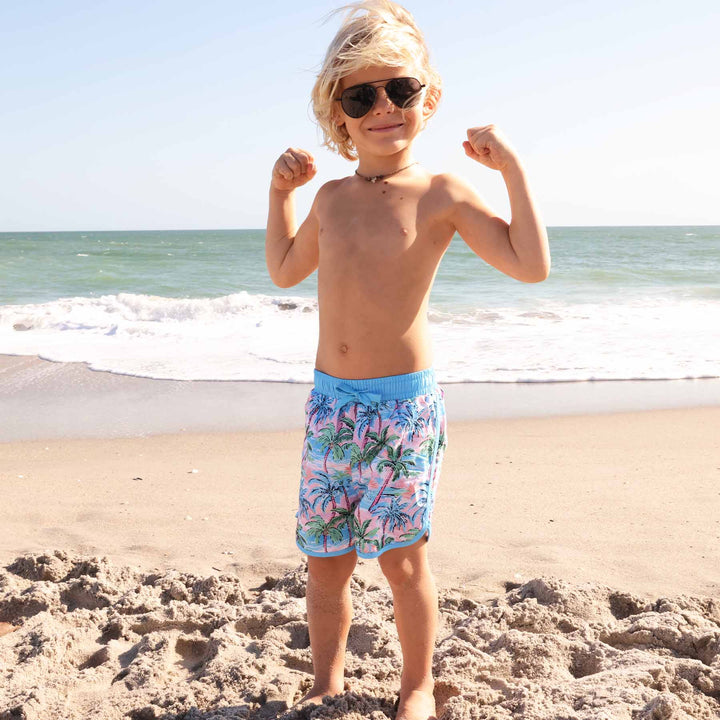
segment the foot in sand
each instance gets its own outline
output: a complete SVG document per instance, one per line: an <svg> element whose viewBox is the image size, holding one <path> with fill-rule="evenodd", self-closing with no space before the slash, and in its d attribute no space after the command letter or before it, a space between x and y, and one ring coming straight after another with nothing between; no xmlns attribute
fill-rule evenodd
<svg viewBox="0 0 720 720"><path fill-rule="evenodd" d="M401 692L401 696L395 720L437 720L435 715L436 709L434 698L432 691L417 689L406 692Z"/></svg>
<svg viewBox="0 0 720 720"><path fill-rule="evenodd" d="M327 688L313 686L305 696L296 703L294 707L298 707L306 703L314 703L320 705L322 704L323 697L328 696L334 697L336 695L340 695L345 691L344 688L339 689L330 687L331 688Z"/></svg>

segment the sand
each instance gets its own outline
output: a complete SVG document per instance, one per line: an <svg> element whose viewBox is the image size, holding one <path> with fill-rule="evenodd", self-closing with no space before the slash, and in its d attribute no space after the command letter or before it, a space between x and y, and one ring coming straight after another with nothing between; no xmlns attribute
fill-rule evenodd
<svg viewBox="0 0 720 720"><path fill-rule="evenodd" d="M359 561L353 581L354 618L348 645L345 695L299 711L290 709L313 682L304 599L306 565L294 542L294 518L302 428L212 433L188 423L174 432L151 433L167 425L149 425L138 435L76 437L89 424L81 405L66 406L66 413L80 416L65 435L0 443L0 719L221 718L393 718L401 663L390 592L375 560ZM439 587L440 626L434 659L439 719L655 720L720 718L720 406L614 412L561 414L454 421L449 403L448 445L427 552ZM110 415L121 405L116 392L106 392L115 377L94 373L88 377L98 415ZM14 397L29 419L43 415L42 394L15 386ZM52 386L52 403L69 390Z"/></svg>
<svg viewBox="0 0 720 720"><path fill-rule="evenodd" d="M305 565L250 590L237 576L218 574L205 577L177 571L145 573L114 565L104 558L59 552L22 556L0 573L0 617L10 631L0 638L0 718L123 718L203 718L332 718L384 720L392 715L402 656L393 625L392 599L387 589L353 580L352 593L356 611L348 642L345 694L294 710L287 710L310 687L312 667L304 605ZM555 578L537 578L511 588L490 602L477 602L444 589L439 598L440 629L434 659L438 713L443 720L524 718L528 720L552 718L654 720L661 718L711 720L720 714L720 600L685 596L645 598L597 584L571 584Z"/></svg>

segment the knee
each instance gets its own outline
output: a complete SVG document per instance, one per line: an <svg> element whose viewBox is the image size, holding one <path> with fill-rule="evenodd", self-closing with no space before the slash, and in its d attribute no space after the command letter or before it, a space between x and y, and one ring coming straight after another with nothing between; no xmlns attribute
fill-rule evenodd
<svg viewBox="0 0 720 720"><path fill-rule="evenodd" d="M429 572L426 555L419 546L410 550L403 548L389 550L379 556L378 560L382 571L391 586L404 586L416 584L421 581L425 574Z"/></svg>
<svg viewBox="0 0 720 720"><path fill-rule="evenodd" d="M355 551L344 555L331 557L320 557L308 556L308 580L321 587L328 589L340 589L349 583L358 559Z"/></svg>

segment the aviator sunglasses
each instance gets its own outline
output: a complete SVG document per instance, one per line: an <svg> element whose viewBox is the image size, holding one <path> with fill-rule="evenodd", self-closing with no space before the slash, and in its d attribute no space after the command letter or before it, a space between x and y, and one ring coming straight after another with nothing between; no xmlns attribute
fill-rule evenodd
<svg viewBox="0 0 720 720"><path fill-rule="evenodd" d="M384 87L387 96L395 106L401 109L406 109L415 106L425 85L415 78L409 77L400 77L387 80L381 80L355 85L344 90L336 101L340 101L343 110L349 117L357 119L367 114L374 105L377 95L376 83L386 83L378 87Z"/></svg>

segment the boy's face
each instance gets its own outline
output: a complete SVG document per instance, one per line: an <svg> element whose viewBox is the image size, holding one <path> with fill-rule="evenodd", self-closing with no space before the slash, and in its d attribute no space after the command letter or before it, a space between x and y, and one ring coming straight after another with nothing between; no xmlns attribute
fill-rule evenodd
<svg viewBox="0 0 720 720"><path fill-rule="evenodd" d="M337 94L350 87L364 83L374 83L377 93L374 104L367 114L359 118L351 118L343 111L340 101L334 104L335 120L338 125L344 124L359 154L366 153L373 155L384 156L395 154L408 146L423 128L425 122L434 112L434 104L425 101L425 91L422 97L413 107L402 110L389 99L383 86L387 80L403 77L418 77L417 70L409 66L398 67L372 66L343 77Z"/></svg>

